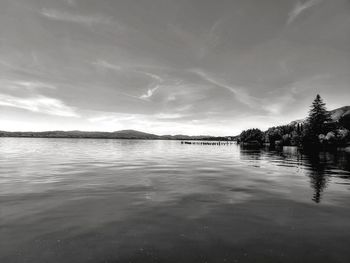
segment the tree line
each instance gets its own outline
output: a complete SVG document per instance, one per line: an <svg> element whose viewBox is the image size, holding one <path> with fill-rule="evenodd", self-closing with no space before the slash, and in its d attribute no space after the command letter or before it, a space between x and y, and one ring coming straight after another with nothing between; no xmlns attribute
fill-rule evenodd
<svg viewBox="0 0 350 263"><path fill-rule="evenodd" d="M350 115L346 115L335 121L331 119L330 113L326 110L326 105L318 93L310 108L308 117L305 121L291 123L293 124L272 127L265 131L264 132L256 128L245 130L239 136L238 141L245 144L252 144L257 145L268 144L272 146L296 146L307 147L330 146L344 146L350 144Z"/></svg>

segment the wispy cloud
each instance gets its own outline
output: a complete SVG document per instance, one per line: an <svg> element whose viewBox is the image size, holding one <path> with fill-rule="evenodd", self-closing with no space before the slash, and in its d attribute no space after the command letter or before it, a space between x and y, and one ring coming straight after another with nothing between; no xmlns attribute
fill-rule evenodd
<svg viewBox="0 0 350 263"><path fill-rule="evenodd" d="M295 102L295 98L294 98L293 94L287 93L280 96L268 99L266 98L262 100L261 107L270 115L274 115L279 116L284 112L283 110L287 108L291 104Z"/></svg>
<svg viewBox="0 0 350 263"><path fill-rule="evenodd" d="M69 5L74 6L72 5L76 5L76 1L74 0L65 0L65 2Z"/></svg>
<svg viewBox="0 0 350 263"><path fill-rule="evenodd" d="M9 89L26 89L30 90L43 89L56 89L56 87L48 83L40 82L41 81L22 80L16 80L0 79L0 83L1 87Z"/></svg>
<svg viewBox="0 0 350 263"><path fill-rule="evenodd" d="M99 68L108 69L112 70L121 71L123 68L121 66L114 64L108 62L104 60L98 60L94 62L91 64Z"/></svg>
<svg viewBox="0 0 350 263"><path fill-rule="evenodd" d="M298 1L294 8L293 9L289 14L287 22L287 24L291 24L298 16L306 10L316 5L317 4L318 4L323 0L309 0L303 3L302 3Z"/></svg>
<svg viewBox="0 0 350 263"><path fill-rule="evenodd" d="M94 62L91 64L99 68L113 70L118 71L122 71L126 73L128 73L127 72L140 74L149 77L155 81L160 82L158 83L162 82L163 79L158 75L144 70L141 70L137 67L125 66L119 65L109 62L105 60L98 60Z"/></svg>
<svg viewBox="0 0 350 263"><path fill-rule="evenodd" d="M61 11L54 9L43 8L40 12L41 15L52 20L71 22L78 23L86 25L99 24L108 24L112 23L112 21L111 17L102 16L98 15L91 15L91 16L75 14L70 13Z"/></svg>
<svg viewBox="0 0 350 263"><path fill-rule="evenodd" d="M222 82L222 81L218 80L206 73L202 71L197 69L193 69L192 72L198 75L204 80L217 87L222 88L228 90L234 94L237 99L238 100L244 104L250 107L255 107L260 104L259 103L258 99L251 96L246 92L245 92L243 88L237 87L233 87Z"/></svg>
<svg viewBox="0 0 350 263"><path fill-rule="evenodd" d="M143 71L137 70L134 71L145 75L151 78L159 83L163 81L163 79L158 75L151 73Z"/></svg>
<svg viewBox="0 0 350 263"><path fill-rule="evenodd" d="M160 87L157 86L151 89L149 89L146 91L148 92L140 96L140 99L142 99L146 100L153 96L154 92Z"/></svg>
<svg viewBox="0 0 350 263"><path fill-rule="evenodd" d="M152 85L155 85L155 87L147 89L147 93L146 93L140 96L140 99L147 100L151 97L152 97L156 90L160 88L159 84L163 82L163 79L159 76L155 74L143 71L134 71L143 74L151 78L153 81Z"/></svg>
<svg viewBox="0 0 350 263"><path fill-rule="evenodd" d="M104 60L98 60L94 62L91 64L99 68L117 71L119 72L135 74L139 75L143 75L151 79L151 83L148 85L153 87L148 89L146 93L138 97L139 99L146 100L153 96L154 92L160 87L159 84L163 82L163 78L156 74L149 72L133 67L122 66L108 62Z"/></svg>
<svg viewBox="0 0 350 263"><path fill-rule="evenodd" d="M53 115L68 117L79 117L75 109L66 105L60 100L53 98L43 96L39 95L33 97L23 98L5 94L0 94L0 106L13 107L28 110L34 112L43 113Z"/></svg>
<svg viewBox="0 0 350 263"><path fill-rule="evenodd" d="M206 49L212 48L217 46L220 42L220 30L222 23L223 25L224 19L222 18L220 18L213 24L209 31L209 32L205 38L205 41L207 45Z"/></svg>

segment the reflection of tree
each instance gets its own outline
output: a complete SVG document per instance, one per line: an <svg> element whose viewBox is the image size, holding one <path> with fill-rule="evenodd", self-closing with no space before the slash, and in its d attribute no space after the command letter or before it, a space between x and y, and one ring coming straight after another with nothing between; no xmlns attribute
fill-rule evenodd
<svg viewBox="0 0 350 263"><path fill-rule="evenodd" d="M310 153L304 153L304 156L298 151L296 147L284 147L280 156L280 157L284 157L285 162L292 160L299 165L305 166L309 166L308 174L312 188L314 189L314 192L312 200L317 203L321 202L322 193L327 186L328 180L328 175L326 172L327 168L327 164L331 162L334 163L334 157L332 154L324 152Z"/></svg>
<svg viewBox="0 0 350 263"><path fill-rule="evenodd" d="M302 168L307 168L307 175L310 179L310 184L314 191L312 200L317 203L320 203L322 198L322 194L325 190L328 184L331 175L345 179L350 179L350 174L346 173L340 174L339 170L347 171L350 172L350 154L345 152L338 151L330 152L308 152L301 151L296 147L282 147L278 149L260 148L246 146L240 145L240 159L251 161L257 165L258 165L261 160L266 160L277 165L282 162L286 166Z"/></svg>
<svg viewBox="0 0 350 263"><path fill-rule="evenodd" d="M309 175L312 187L313 187L315 192L313 199L317 204L321 201L322 193L327 186L329 180L329 176L333 174L337 176L337 177L341 177L345 179L350 179L346 176L340 176L338 172L332 171L335 167L342 170L350 171L350 155L343 152L323 152L310 154L306 154L307 160L309 162L311 171Z"/></svg>
<svg viewBox="0 0 350 263"><path fill-rule="evenodd" d="M240 145L240 158L244 160L253 160L257 161L261 160L262 155L262 151L260 147L244 145Z"/></svg>
<svg viewBox="0 0 350 263"><path fill-rule="evenodd" d="M308 176L310 177L311 186L312 186L314 190L314 194L312 200L318 203L321 201L322 193L327 186L328 179L328 175L326 174L327 162L332 159L330 153L326 153L322 152L324 153L315 153L307 154L306 157L305 161L310 165L310 172Z"/></svg>
<svg viewBox="0 0 350 263"><path fill-rule="evenodd" d="M339 169L345 170L346 171L350 171L350 154L345 152L338 152L337 155L335 155L334 161ZM349 180L349 177L345 177L348 178Z"/></svg>

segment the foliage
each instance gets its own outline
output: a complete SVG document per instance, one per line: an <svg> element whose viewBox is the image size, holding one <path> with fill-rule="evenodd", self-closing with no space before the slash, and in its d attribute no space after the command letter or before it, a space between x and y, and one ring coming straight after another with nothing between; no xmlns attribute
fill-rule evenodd
<svg viewBox="0 0 350 263"><path fill-rule="evenodd" d="M326 123L331 121L329 114L326 109L326 105L323 101L319 94L318 93L312 104L309 112L308 121L308 135L311 136L316 136L321 133L326 133L327 131L327 127Z"/></svg>
<svg viewBox="0 0 350 263"><path fill-rule="evenodd" d="M318 137L321 144L328 145L332 145L339 146L344 144L348 141L349 137L349 130L345 129L336 129L336 130L328 132L326 135L322 134L321 133Z"/></svg>
<svg viewBox="0 0 350 263"><path fill-rule="evenodd" d="M299 145L301 141L302 132L304 128L302 124L300 123L296 123L298 124L285 125L269 128L265 133L265 142L270 143L270 145Z"/></svg>
<svg viewBox="0 0 350 263"><path fill-rule="evenodd" d="M339 119L339 123L341 127L342 125L342 127L347 129L350 130L350 114L343 116Z"/></svg>
<svg viewBox="0 0 350 263"><path fill-rule="evenodd" d="M265 133L265 141L270 143L275 144L275 142L280 140L282 139L283 131L278 127L271 127L273 128L269 128Z"/></svg>
<svg viewBox="0 0 350 263"><path fill-rule="evenodd" d="M273 145L298 146L311 147L324 145L325 146L343 146L349 144L350 140L350 115L345 115L340 118L338 122L331 120L329 112L326 111L326 106L319 94L317 95L312 104L307 121L298 122L294 122L288 125L272 127L265 131L264 133L257 129L250 129L242 132L239 137L242 142L247 142L258 141L259 143L266 142L273 146Z"/></svg>
<svg viewBox="0 0 350 263"><path fill-rule="evenodd" d="M256 142L261 143L263 142L264 134L260 129L250 129L243 131L240 135L240 141L245 142Z"/></svg>

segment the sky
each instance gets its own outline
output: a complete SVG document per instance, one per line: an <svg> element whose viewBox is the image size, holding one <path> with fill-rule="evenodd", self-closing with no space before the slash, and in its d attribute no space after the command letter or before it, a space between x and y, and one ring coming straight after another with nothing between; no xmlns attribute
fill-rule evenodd
<svg viewBox="0 0 350 263"><path fill-rule="evenodd" d="M264 130L271 126L283 124L305 117L313 99L319 92L329 110L350 104L350 0L117 0L0 0L0 130L15 131L72 130L101 131L111 131L131 129L158 134L220 135L237 135L244 129L256 127Z"/></svg>

